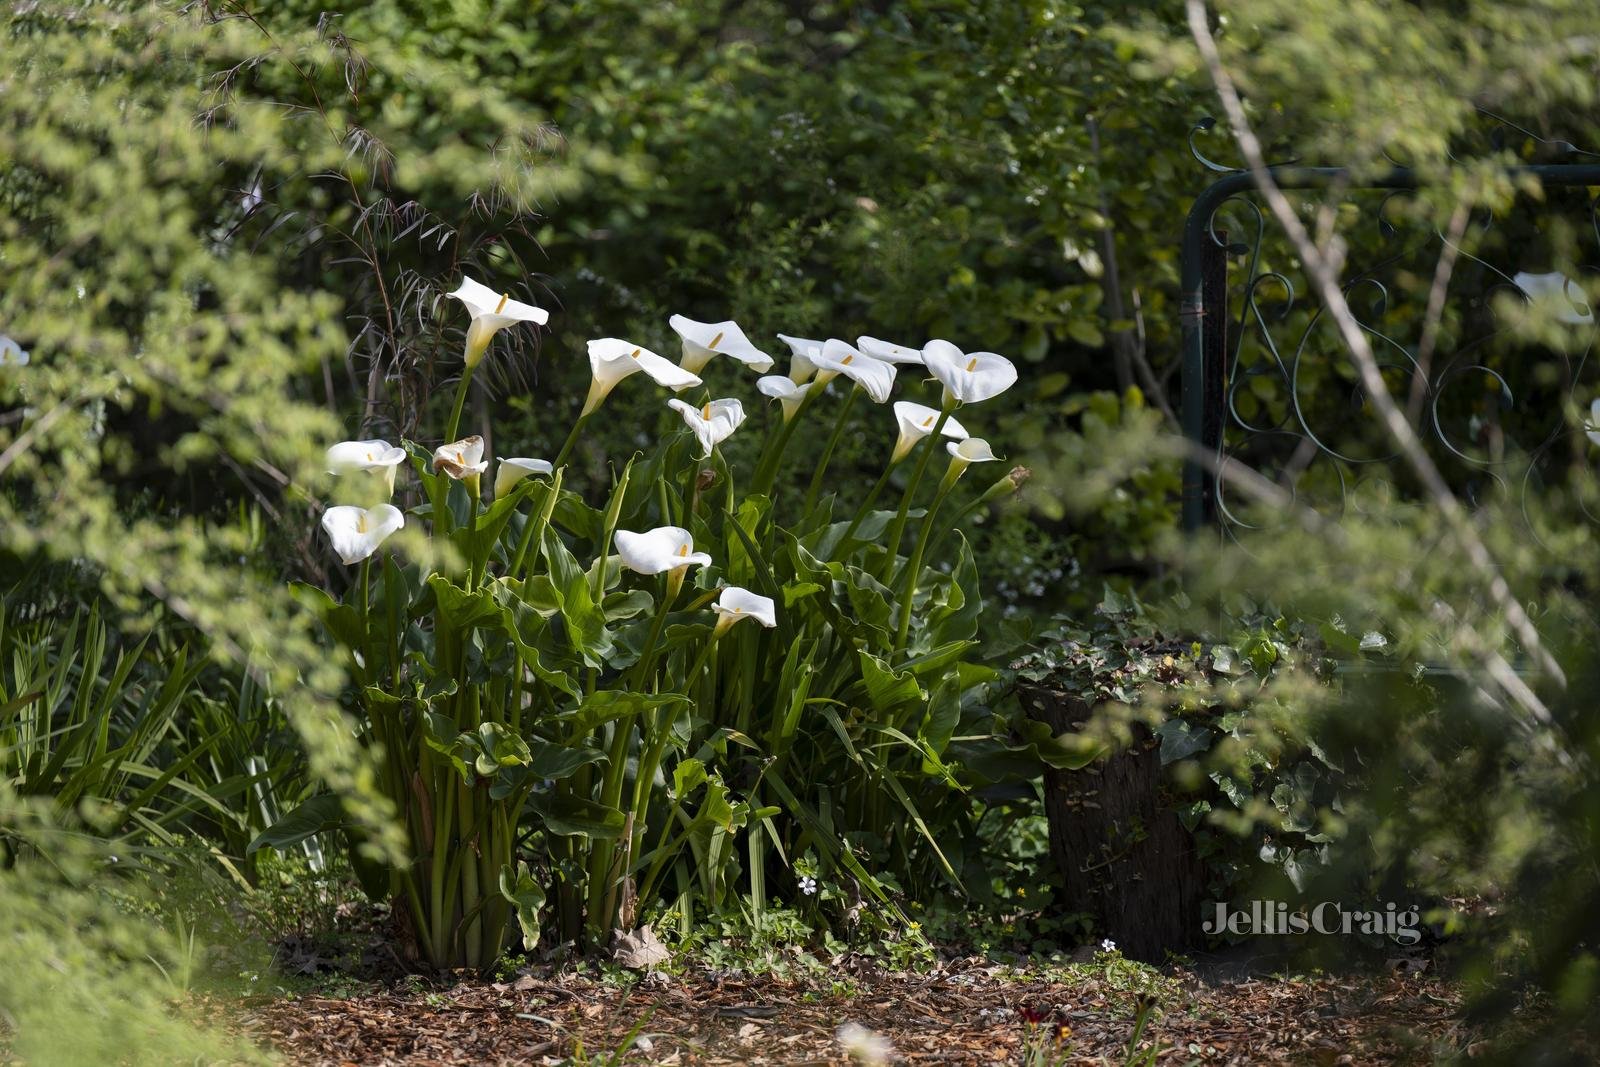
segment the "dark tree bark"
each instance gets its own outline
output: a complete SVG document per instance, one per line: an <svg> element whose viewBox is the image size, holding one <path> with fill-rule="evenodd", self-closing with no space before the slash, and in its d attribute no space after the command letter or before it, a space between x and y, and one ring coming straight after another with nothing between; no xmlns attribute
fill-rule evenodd
<svg viewBox="0 0 1600 1067"><path fill-rule="evenodd" d="M1163 962L1168 951L1178 952L1202 942L1208 877L1194 840L1168 804L1157 739L1144 726L1136 724L1134 744L1078 771L1044 769L1044 794L1051 853L1063 880L1062 907L1092 913L1100 936L1112 939L1125 956L1149 962ZM1052 690L1028 688L1020 694L1030 716L1049 725L1056 734L1079 729L1091 716L1091 708L1076 696Z"/></svg>

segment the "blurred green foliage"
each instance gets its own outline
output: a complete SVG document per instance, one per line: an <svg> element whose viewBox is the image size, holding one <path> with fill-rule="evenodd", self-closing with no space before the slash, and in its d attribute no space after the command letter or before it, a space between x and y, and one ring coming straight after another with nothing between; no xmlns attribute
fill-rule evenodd
<svg viewBox="0 0 1600 1067"><path fill-rule="evenodd" d="M127 1063L156 1065L177 1062L271 1063L270 1057L202 1018L187 994L203 973L203 946L137 914L135 901L145 893L136 870L124 871L130 857L59 821L42 801L20 798L0 779L0 823L48 853L50 862L0 867L0 1055L33 1064Z"/></svg>

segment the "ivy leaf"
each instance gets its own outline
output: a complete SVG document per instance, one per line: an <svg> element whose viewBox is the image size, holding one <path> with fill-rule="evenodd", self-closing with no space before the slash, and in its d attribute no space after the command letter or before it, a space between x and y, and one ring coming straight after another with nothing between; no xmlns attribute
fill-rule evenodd
<svg viewBox="0 0 1600 1067"><path fill-rule="evenodd" d="M1210 748L1214 735L1210 728L1192 724L1181 718L1172 718L1162 723L1154 732L1160 739L1160 761L1163 766L1188 758Z"/></svg>
<svg viewBox="0 0 1600 1067"><path fill-rule="evenodd" d="M1016 729L1036 750L1040 759L1053 768L1060 770L1080 770L1094 762L1110 750L1105 742L1074 732L1065 732L1057 736L1046 723L1026 718L1016 721Z"/></svg>

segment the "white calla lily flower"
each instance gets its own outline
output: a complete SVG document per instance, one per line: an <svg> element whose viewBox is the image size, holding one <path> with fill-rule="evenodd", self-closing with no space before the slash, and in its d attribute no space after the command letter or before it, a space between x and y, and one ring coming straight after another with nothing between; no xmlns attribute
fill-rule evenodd
<svg viewBox="0 0 1600 1067"><path fill-rule="evenodd" d="M1587 422L1585 428L1586 435L1593 444L1600 445L1600 397L1592 401Z"/></svg>
<svg viewBox="0 0 1600 1067"><path fill-rule="evenodd" d="M975 403L994 398L1009 389L1017 380L1017 371L1011 361L1000 355L988 352L964 353L952 343L942 340L932 340L923 348L923 359L933 376L944 386L945 402Z"/></svg>
<svg viewBox="0 0 1600 1067"><path fill-rule="evenodd" d="M475 367L482 358L494 334L507 327L526 322L542 325L548 321L549 313L542 308L510 299L509 294L497 292L469 277L464 276L460 287L448 295L464 304L472 316L466 339L465 362L468 367Z"/></svg>
<svg viewBox="0 0 1600 1067"><path fill-rule="evenodd" d="M790 420L813 386L814 383L796 384L791 377L779 375L772 375L759 378L756 384L758 391L764 395L780 401L785 421Z"/></svg>
<svg viewBox="0 0 1600 1067"><path fill-rule="evenodd" d="M695 434L703 449L700 459L708 458L715 446L732 435L745 419L742 403L737 399L726 399L714 400L698 407L677 399L668 401L670 407L679 412L688 426Z"/></svg>
<svg viewBox="0 0 1600 1067"><path fill-rule="evenodd" d="M923 364L924 360L922 350L896 344L869 336L862 336L857 339L857 347L865 354L879 360L894 364Z"/></svg>
<svg viewBox="0 0 1600 1067"><path fill-rule="evenodd" d="M387 440L373 439L340 442L328 448L326 454L329 474L342 475L358 471L394 468L405 460L406 456L404 449L388 444Z"/></svg>
<svg viewBox="0 0 1600 1067"><path fill-rule="evenodd" d="M938 425L941 412L937 409L908 401L899 401L892 406L899 430L899 435L890 460L891 464L899 462L924 438ZM940 435L960 440L967 438L969 434L956 418L946 417Z"/></svg>
<svg viewBox="0 0 1600 1067"><path fill-rule="evenodd" d="M869 357L842 340L829 339L813 360L817 368L815 381L820 387L841 374L849 378L863 389L875 403L883 403L889 396L896 376L897 366Z"/></svg>
<svg viewBox="0 0 1600 1067"><path fill-rule="evenodd" d="M367 471L379 472L384 481L387 492L392 495L397 468L407 458L404 449L390 445L386 440L374 439L340 442L328 448L326 454L327 470L330 475L341 476Z"/></svg>
<svg viewBox="0 0 1600 1067"><path fill-rule="evenodd" d="M792 336L779 333L777 337L791 349L791 358L789 378L797 385L802 385L810 381L815 375L817 367L813 357L820 354L824 345L823 341Z"/></svg>
<svg viewBox="0 0 1600 1067"><path fill-rule="evenodd" d="M385 503L369 508L344 505L327 508L323 513L321 524L335 552L345 565L355 564L369 558L389 536L403 527L405 522L403 513L393 505Z"/></svg>
<svg viewBox="0 0 1600 1067"><path fill-rule="evenodd" d="M976 437L968 437L958 442L948 442L947 449L952 458L949 473L951 477L958 477L969 464L996 461L1002 458L996 455L987 441Z"/></svg>
<svg viewBox="0 0 1600 1067"><path fill-rule="evenodd" d="M774 600L737 586L727 586L722 588L712 607L718 618L715 631L718 636L739 621L746 618L753 619L766 628L776 627L776 609Z"/></svg>
<svg viewBox="0 0 1600 1067"><path fill-rule="evenodd" d="M531 476L544 476L552 474L554 469L550 462L539 459L519 457L503 458L498 459L494 484L494 497L499 500L525 478Z"/></svg>
<svg viewBox="0 0 1600 1067"><path fill-rule="evenodd" d="M588 341L588 354L592 371L592 383L580 417L589 415L601 404L612 389L625 378L642 371L657 383L676 392L702 384L699 376L674 364L652 351L618 338L602 338Z"/></svg>
<svg viewBox="0 0 1600 1067"><path fill-rule="evenodd" d="M899 425L899 440L894 441L894 452L890 457L891 465L902 460L922 439L933 433L933 427L939 426L939 410L922 403L913 403L908 400L895 400L894 405L894 419ZM959 442L967 437L966 428L952 418L947 418L939 432L940 437L953 437Z"/></svg>
<svg viewBox="0 0 1600 1067"><path fill-rule="evenodd" d="M31 358L29 351L23 349L15 340L5 335L0 335L0 367L7 366L27 366Z"/></svg>
<svg viewBox="0 0 1600 1067"><path fill-rule="evenodd" d="M1540 273L1519 272L1512 279L1514 284L1528 296L1533 306L1550 309L1561 322L1572 325L1584 325L1594 322L1594 316L1585 292L1577 281L1560 272Z"/></svg>
<svg viewBox="0 0 1600 1067"><path fill-rule="evenodd" d="M754 345L732 319L714 323L702 323L680 315L672 315L668 324L681 337L683 350L682 368L692 373L698 373L716 355L727 355L744 363L761 373L766 373L773 365L773 359Z"/></svg>
<svg viewBox="0 0 1600 1067"><path fill-rule="evenodd" d="M710 566L713 561L708 554L694 551L692 535L686 529L670 526L663 526L641 533L618 529L614 534L614 543L625 567L637 573L649 575L683 571L690 566Z"/></svg>
<svg viewBox="0 0 1600 1067"><path fill-rule="evenodd" d="M481 436L473 435L435 449L432 465L435 472L442 472L454 479L472 481L487 470L488 462L483 458L484 444Z"/></svg>

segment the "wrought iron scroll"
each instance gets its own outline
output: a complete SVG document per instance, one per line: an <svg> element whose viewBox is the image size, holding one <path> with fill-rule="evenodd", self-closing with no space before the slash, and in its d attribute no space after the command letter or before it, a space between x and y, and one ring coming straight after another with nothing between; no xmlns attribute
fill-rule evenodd
<svg viewBox="0 0 1600 1067"><path fill-rule="evenodd" d="M1230 462L1251 462L1254 455L1270 452L1280 485L1293 495L1303 483L1333 490L1333 502L1342 507L1347 489L1394 459L1378 435L1353 439L1322 423L1346 398L1333 389L1318 350L1332 324L1286 274L1271 268L1263 247L1273 231L1269 217L1254 200L1254 176L1204 158L1191 138L1191 149L1204 166L1224 175L1198 196L1186 220L1181 249L1182 380L1181 421L1195 452L1183 465L1182 519L1191 532L1213 524L1232 534L1251 524L1227 493L1225 473ZM1589 358L1600 315L1591 315L1582 341L1552 355L1555 370L1536 388L1559 396L1534 395L1490 357L1500 343L1492 323L1420 365L1418 344L1388 336L1384 321L1392 303L1385 272L1404 268L1404 258L1421 250L1398 241L1382 257L1346 277L1345 292L1402 404L1413 407L1419 431L1443 467L1449 468L1467 496L1491 486L1527 493L1534 490L1541 461L1577 447L1567 412L1578 391L1600 396L1600 361ZM1269 168L1275 184L1286 190L1338 188L1342 195L1376 201L1368 216L1385 228L1387 199L1418 190L1423 180L1414 170L1399 166L1376 177L1358 177L1346 168L1284 165ZM1600 162L1508 166L1506 175L1515 181L1533 177L1545 188L1600 186ZM1462 252L1487 309L1496 290L1520 292L1503 269ZM1600 202L1585 196L1588 257L1600 265ZM1350 406L1358 409L1363 395L1351 379L1347 393ZM1474 405L1487 410L1464 423L1460 415ZM1566 158L1598 158L1567 146ZM1434 253L1445 236L1432 234ZM1471 404L1458 400L1469 389Z"/></svg>

